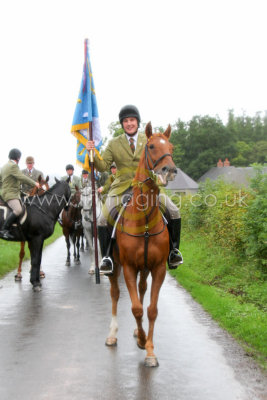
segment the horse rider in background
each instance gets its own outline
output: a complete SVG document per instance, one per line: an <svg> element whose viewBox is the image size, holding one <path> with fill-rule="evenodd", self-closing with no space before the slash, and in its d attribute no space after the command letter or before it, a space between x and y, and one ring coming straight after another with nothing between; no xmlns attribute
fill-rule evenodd
<svg viewBox="0 0 267 400"><path fill-rule="evenodd" d="M80 188L81 190L81 182L79 177L74 175L74 168L72 164L67 164L66 167L66 171L67 175L62 177L61 180L64 181L62 180L66 181L69 177L69 184L71 191L72 196L75 192L76 191L75 186L77 186L79 190Z"/></svg>
<svg viewBox="0 0 267 400"><path fill-rule="evenodd" d="M18 166L21 156L21 151L15 148L9 151L9 161L3 166L1 170L2 180L2 198L8 205L12 210L12 211L5 221L2 228L0 232L0 237L7 240L14 239L13 235L9 231L12 225L18 218L22 213L23 211L20 198L20 192L21 184L24 183L32 187L37 186L39 189L39 182L35 182L32 178L24 175L20 170Z"/></svg>
<svg viewBox="0 0 267 400"><path fill-rule="evenodd" d="M83 169L82 172L81 176L81 180L80 185L81 183L81 188L83 188L90 185L89 174L89 172L87 170Z"/></svg>
<svg viewBox="0 0 267 400"><path fill-rule="evenodd" d="M41 178L44 179L44 176L42 172L38 170L34 167L35 162L33 157L32 156L28 156L26 159L26 168L24 169L22 169L22 173L27 176L31 178L36 181L38 181L39 176L41 175ZM29 193L31 189L30 185L23 183L22 186L22 191L25 193Z"/></svg>
<svg viewBox="0 0 267 400"><path fill-rule="evenodd" d="M126 105L119 111L119 120L125 133L110 140L102 155L101 153L102 161L95 155L94 160L95 166L97 170L102 171L108 170L114 161L117 167L117 171L115 179L111 185L99 221L98 231L102 254L105 255L101 262L100 271L111 275L113 271L112 248L109 244L111 239L110 232L107 225L107 221L111 222L110 215L110 211L115 207L121 205L123 196L132 191L132 181L135 175L142 152L147 142L146 134L138 132L141 118L138 109L132 105ZM163 213L166 209L170 216L170 220L168 224L168 228L170 236L170 249L168 261L169 268L174 269L184 262L182 256L179 250L181 223L180 213L176 205L171 201L167 195L161 192L159 197L160 207ZM94 149L94 141L87 141L86 148L89 151ZM108 255L108 249L110 250Z"/></svg>

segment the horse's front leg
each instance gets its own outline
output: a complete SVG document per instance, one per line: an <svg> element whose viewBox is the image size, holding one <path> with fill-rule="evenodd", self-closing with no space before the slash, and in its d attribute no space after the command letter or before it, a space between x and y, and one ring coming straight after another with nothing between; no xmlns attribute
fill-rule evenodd
<svg viewBox="0 0 267 400"><path fill-rule="evenodd" d="M68 266L72 265L71 264L70 259L70 239L68 234L66 234L65 239L67 250L67 257L65 265Z"/></svg>
<svg viewBox="0 0 267 400"><path fill-rule="evenodd" d="M22 269L22 262L25 255L25 242L20 242L20 247L19 260L19 264L18 268L17 273L15 276L15 281L21 281L22 277L21 271Z"/></svg>
<svg viewBox="0 0 267 400"><path fill-rule="evenodd" d="M35 291L40 291L42 286L40 282L40 268L42 256L43 242L43 238L41 237L36 237L34 238L28 242L29 247L31 256L31 269L30 282L32 283L34 292Z"/></svg>
<svg viewBox="0 0 267 400"><path fill-rule="evenodd" d="M77 254L76 253L76 235L74 232L72 236L73 248L73 253L74 261L76 261Z"/></svg>
<svg viewBox="0 0 267 400"><path fill-rule="evenodd" d="M163 264L156 268L151 272L152 276L152 284L151 289L150 304L147 309L147 313L149 322L149 326L147 339L145 347L147 352L145 361L145 365L149 367L157 367L159 364L154 352L153 337L155 321L157 317L158 311L157 305L160 289L164 280L166 273L166 268L165 264Z"/></svg>
<svg viewBox="0 0 267 400"><path fill-rule="evenodd" d="M147 269L143 269L145 270L140 271L140 278L138 286L139 294L139 298L142 305L143 305L144 297L147 290L147 278L149 274L150 271ZM134 331L134 337L138 337L138 329L137 327Z"/></svg>
<svg viewBox="0 0 267 400"><path fill-rule="evenodd" d="M113 275L110 275L109 278L111 286L110 288L110 292L112 303L112 318L111 320L109 333L105 343L108 346L116 346L117 342L118 321L117 320L117 306L120 294L120 291L118 281L118 275L119 277L121 267L116 264L114 266L114 270Z"/></svg>
<svg viewBox="0 0 267 400"><path fill-rule="evenodd" d="M94 274L95 272L95 265L94 248L92 242L92 235L91 224L85 221L84 224L84 232L86 240L86 242L88 245L87 249L88 249L89 256L90 260L90 267L88 273L90 274ZM99 255L101 254L99 253L98 253Z"/></svg>
<svg viewBox="0 0 267 400"><path fill-rule="evenodd" d="M81 237L81 241L80 252L84 252L84 234L82 234Z"/></svg>
<svg viewBox="0 0 267 400"><path fill-rule="evenodd" d="M146 339L146 335L142 325L143 315L143 305L138 296L137 287L137 272L128 266L124 266L124 275L126 284L128 289L132 304L132 312L136 320L137 326L137 344L140 349L145 349Z"/></svg>
<svg viewBox="0 0 267 400"><path fill-rule="evenodd" d="M78 265L80 265L80 237L78 233L76 236L76 244L77 252L75 260L75 264Z"/></svg>

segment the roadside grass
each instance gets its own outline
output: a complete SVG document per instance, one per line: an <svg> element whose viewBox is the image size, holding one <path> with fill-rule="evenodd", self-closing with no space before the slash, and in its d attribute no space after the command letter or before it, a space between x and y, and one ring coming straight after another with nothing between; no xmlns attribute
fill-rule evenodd
<svg viewBox="0 0 267 400"><path fill-rule="evenodd" d="M11 242L0 240L0 277L3 277L7 273L17 268L19 262L20 242ZM53 235L46 239L44 243L44 247L45 247L53 242L62 235L62 227L56 222L55 229ZM25 255L24 260L30 259L30 254L27 243L25 246Z"/></svg>
<svg viewBox="0 0 267 400"><path fill-rule="evenodd" d="M266 272L246 260L238 259L236 255L217 246L209 241L204 232L193 231L183 233L181 250L185 261L183 265L176 270L169 271L179 282L183 287L189 291L194 299L200 303L207 312L242 345L248 355L253 357L263 368L267 370L267 291Z"/></svg>

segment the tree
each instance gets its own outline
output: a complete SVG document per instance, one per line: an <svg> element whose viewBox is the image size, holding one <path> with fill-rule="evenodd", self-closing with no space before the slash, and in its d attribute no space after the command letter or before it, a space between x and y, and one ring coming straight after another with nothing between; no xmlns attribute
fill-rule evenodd
<svg viewBox="0 0 267 400"><path fill-rule="evenodd" d="M237 156L232 159L231 163L235 166L247 166L249 165L251 161L252 149L252 145L245 143L247 142L242 141L238 141L235 145L237 152Z"/></svg>
<svg viewBox="0 0 267 400"><path fill-rule="evenodd" d="M218 159L221 158L232 157L234 147L233 145L233 141L229 132L218 117L215 118L207 116L195 116L187 123L185 123L180 120L176 123L174 133L171 139L172 143L176 146L179 144L181 149L179 152L181 155L181 160L180 165L181 169L194 179L197 179L209 169L217 164Z"/></svg>
<svg viewBox="0 0 267 400"><path fill-rule="evenodd" d="M112 137L116 137L124 133L124 131L119 121L115 121L117 122L111 122L109 126L108 127L110 134Z"/></svg>

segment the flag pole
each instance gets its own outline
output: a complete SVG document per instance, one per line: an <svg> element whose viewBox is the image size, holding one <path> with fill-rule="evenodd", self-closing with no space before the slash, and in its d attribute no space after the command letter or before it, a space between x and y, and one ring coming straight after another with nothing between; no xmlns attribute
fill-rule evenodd
<svg viewBox="0 0 267 400"><path fill-rule="evenodd" d="M92 198L93 218L93 235L94 239L95 261L95 270L96 284L100 284L100 275L98 259L98 237L97 232L96 211L96 207L95 186L94 163L94 154L93 150L89 150L89 156L91 171ZM88 135L88 140L93 141L93 136L92 123L90 120L89 124ZM86 50L87 44L89 47L89 43L88 39L84 39L85 61L86 64Z"/></svg>
<svg viewBox="0 0 267 400"><path fill-rule="evenodd" d="M93 150L89 150L89 156L91 171L91 177L92 193L92 197L93 219L93 235L94 239L95 261L95 270L96 284L100 284L100 274L98 260L98 237L97 233L96 212L96 207L95 186L94 165L94 161ZM88 134L89 138L87 138L91 141L93 140L92 123L93 122L89 122L89 130Z"/></svg>

